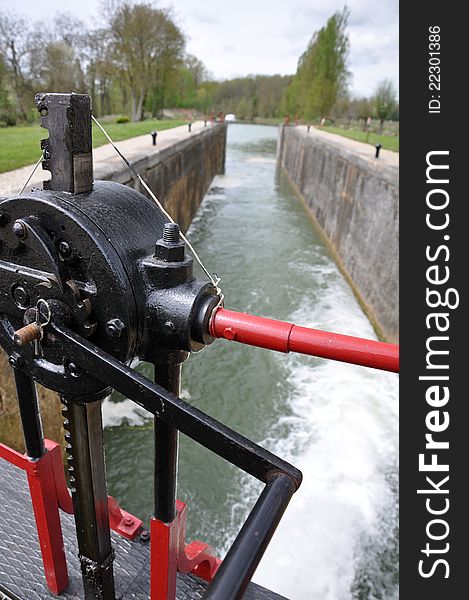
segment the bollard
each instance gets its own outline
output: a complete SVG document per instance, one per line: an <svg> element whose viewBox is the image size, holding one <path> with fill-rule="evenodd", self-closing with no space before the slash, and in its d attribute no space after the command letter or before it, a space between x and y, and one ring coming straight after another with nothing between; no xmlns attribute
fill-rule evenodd
<svg viewBox="0 0 469 600"><path fill-rule="evenodd" d="M381 150L382 145L380 144L376 144L375 147L376 149L375 158L379 158L380 148Z"/></svg>
<svg viewBox="0 0 469 600"><path fill-rule="evenodd" d="M310 127L311 127L308 123L307 128L307 133L310 133Z"/></svg>
<svg viewBox="0 0 469 600"><path fill-rule="evenodd" d="M189 122L188 125L188 131L191 132L192 122Z"/></svg>
<svg viewBox="0 0 469 600"><path fill-rule="evenodd" d="M152 131L151 133L153 146L157 146L156 145L157 132L156 131Z"/></svg>
<svg viewBox="0 0 469 600"><path fill-rule="evenodd" d="M204 127L207 127L207 121L205 118L204 123Z"/></svg>

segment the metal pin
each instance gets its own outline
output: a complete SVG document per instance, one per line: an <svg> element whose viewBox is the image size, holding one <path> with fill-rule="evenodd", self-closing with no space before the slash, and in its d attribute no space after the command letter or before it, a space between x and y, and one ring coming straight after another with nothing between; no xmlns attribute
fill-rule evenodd
<svg viewBox="0 0 469 600"><path fill-rule="evenodd" d="M35 322L28 325L18 330L14 334L14 343L19 346L23 347L35 340L39 340L42 334L42 327Z"/></svg>

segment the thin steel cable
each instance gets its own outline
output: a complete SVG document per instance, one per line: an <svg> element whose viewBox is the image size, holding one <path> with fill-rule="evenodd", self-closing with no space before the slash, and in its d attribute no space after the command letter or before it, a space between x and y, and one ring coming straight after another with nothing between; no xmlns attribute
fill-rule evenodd
<svg viewBox="0 0 469 600"><path fill-rule="evenodd" d="M165 209L161 203L140 175L117 147L114 142L96 118L92 114L92 119L102 132L118 154L131 171L137 178L163 213L169 220L171 222L175 223L174 219L171 216ZM217 276L213 277L207 269L196 251L185 235L180 231L180 235L197 261L216 289L218 293L221 293L219 286L221 279Z"/></svg>
<svg viewBox="0 0 469 600"><path fill-rule="evenodd" d="M22 194L33 176L37 169L39 165L43 160L43 156L42 153L40 157L38 160L29 176L18 195L22 195Z"/></svg>

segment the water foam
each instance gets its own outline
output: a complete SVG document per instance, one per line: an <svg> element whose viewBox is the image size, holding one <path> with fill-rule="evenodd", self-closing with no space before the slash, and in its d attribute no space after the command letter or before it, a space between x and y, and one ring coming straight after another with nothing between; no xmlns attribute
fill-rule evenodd
<svg viewBox="0 0 469 600"><path fill-rule="evenodd" d="M103 400L102 409L103 427L105 428L122 426L124 424L130 426L141 426L153 419L153 415L137 404L129 399L121 399L114 401L110 396ZM190 393L186 390L182 390L180 397L186 401L190 401Z"/></svg>
<svg viewBox="0 0 469 600"><path fill-rule="evenodd" d="M108 397L104 400L102 405L103 421L103 425L105 428L118 426L125 424L132 426L141 426L152 416L147 411L135 403L131 400L127 399L116 402Z"/></svg>
<svg viewBox="0 0 469 600"><path fill-rule="evenodd" d="M371 577L372 583L363 583L369 573L382 571L383 552L395 544L397 500L395 486L397 463L397 379L395 375L355 366L290 355L288 359L289 381L293 390L289 399L292 415L280 418L274 431L261 443L301 469L304 476L303 484L291 502L255 576L255 581L296 600L349 600L353 598L389 598L396 594L395 584L381 581L379 576ZM330 263L315 267L315 277L320 286L330 287L327 293L315 298L305 297L301 307L291 315L291 320L306 326L318 327L365 337L376 338L372 329L346 284L339 280L336 267ZM258 493L258 487L245 479L244 483L251 501Z"/></svg>

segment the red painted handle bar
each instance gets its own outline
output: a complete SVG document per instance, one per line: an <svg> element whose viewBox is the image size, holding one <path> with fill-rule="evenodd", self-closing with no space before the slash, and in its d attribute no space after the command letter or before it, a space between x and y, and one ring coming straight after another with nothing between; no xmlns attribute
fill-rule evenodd
<svg viewBox="0 0 469 600"><path fill-rule="evenodd" d="M250 345L287 353L291 351L360 365L393 372L399 372L399 346L381 342L302 327L289 323L228 310L223 308L218 308L212 315L210 323L210 332L213 337L231 340Z"/></svg>

